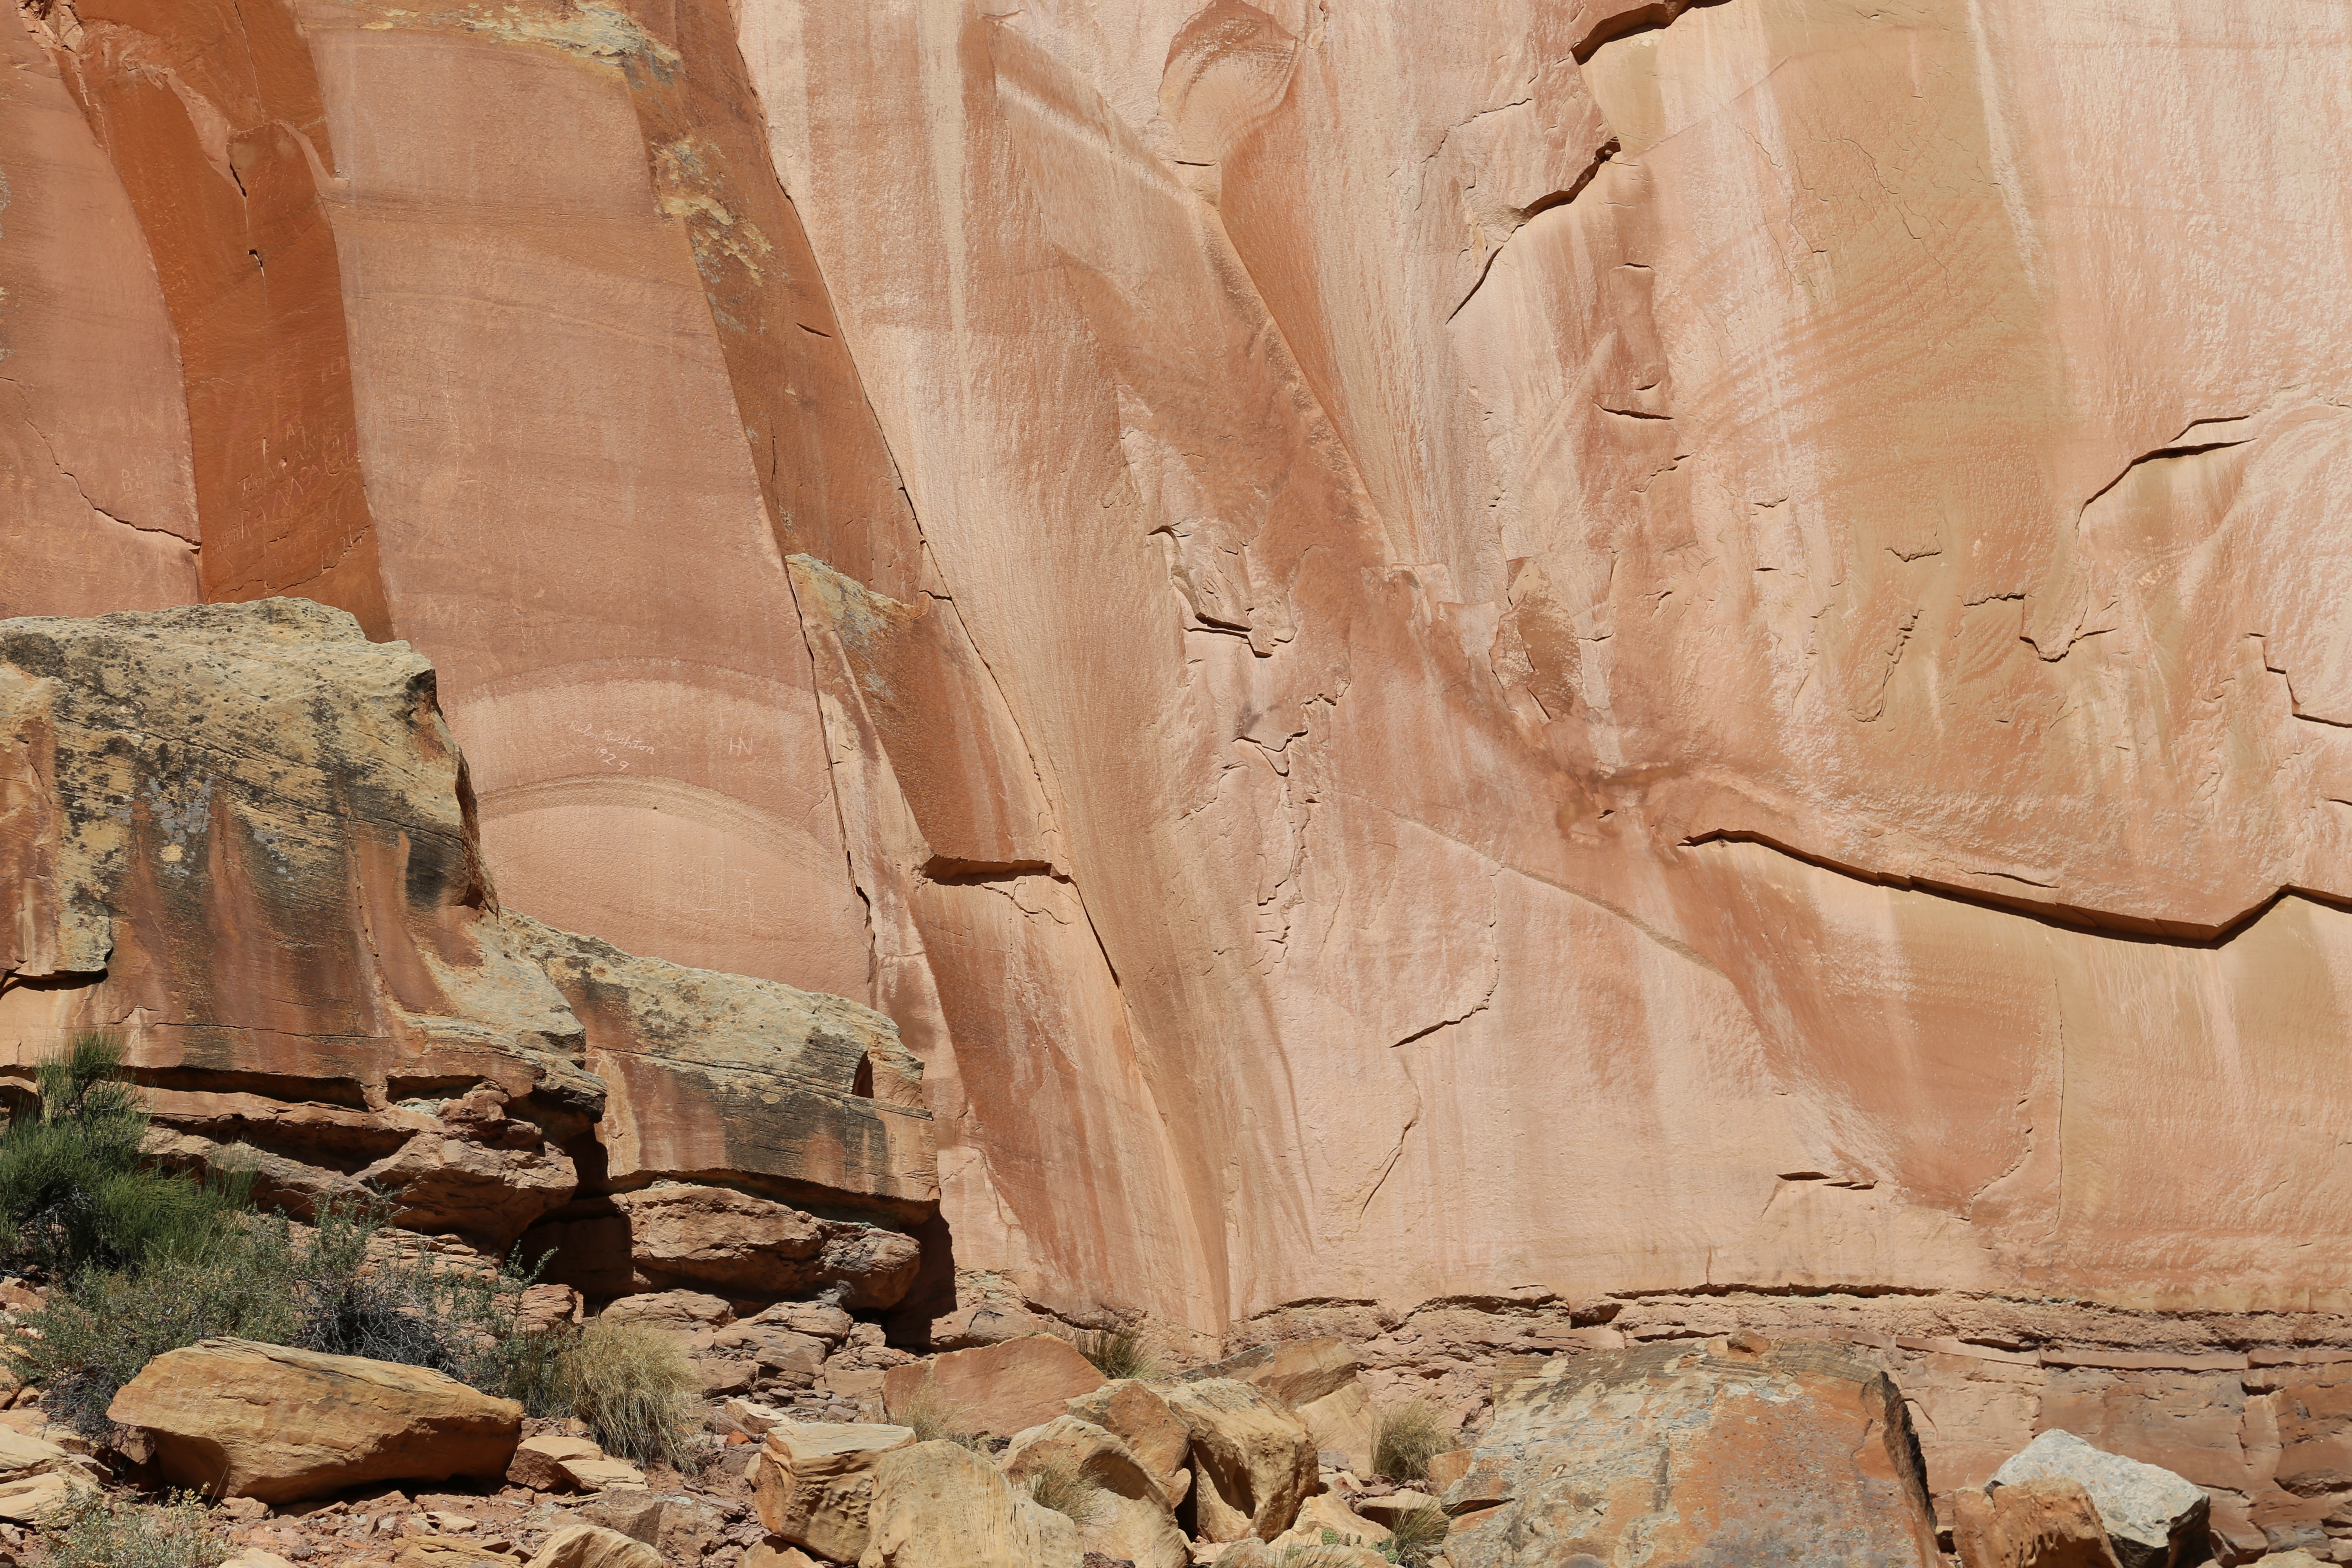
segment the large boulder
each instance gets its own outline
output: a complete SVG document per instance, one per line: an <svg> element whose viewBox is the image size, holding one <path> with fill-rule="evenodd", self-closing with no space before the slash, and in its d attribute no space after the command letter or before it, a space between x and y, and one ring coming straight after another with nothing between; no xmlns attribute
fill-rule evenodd
<svg viewBox="0 0 2352 1568"><path fill-rule="evenodd" d="M2061 1478L2079 1482L2095 1506L2122 1568L2166 1568L2190 1560L2202 1546L2210 1500L2202 1489L2171 1471L2096 1448L2063 1429L2042 1433L1997 1469L1990 1483L1995 1489L2032 1480Z"/></svg>
<svg viewBox="0 0 2352 1568"><path fill-rule="evenodd" d="M754 1475L754 1499L760 1520L771 1533L837 1562L855 1562L866 1547L876 1467L885 1456L913 1445L917 1435L908 1427L883 1425L783 1422L771 1427L765 1435Z"/></svg>
<svg viewBox="0 0 2352 1568"><path fill-rule="evenodd" d="M1113 1434L1154 1475L1171 1509L1178 1505L1190 1491L1191 1473L1188 1468L1191 1436L1188 1423L1171 1409L1163 1394L1150 1384L1135 1379L1118 1379L1066 1401L1067 1414Z"/></svg>
<svg viewBox="0 0 2352 1568"><path fill-rule="evenodd" d="M1160 1477L1111 1432L1068 1415L1018 1435L1002 1458L1001 1468L1018 1483L1049 1468L1062 1468L1083 1476L1100 1489L1096 1515L1082 1525L1082 1544L1088 1552L1134 1563L1137 1568L1184 1568L1190 1560L1189 1543L1175 1521Z"/></svg>
<svg viewBox="0 0 2352 1568"><path fill-rule="evenodd" d="M1166 1392L1170 1411L1186 1423L1193 1478L1192 1487L1198 1532L1212 1542L1232 1542L1250 1537L1270 1542L1290 1527L1301 1502L1318 1485L1318 1462L1312 1436L1294 1411L1254 1386L1228 1379L1213 1379L1173 1386Z"/></svg>
<svg viewBox="0 0 2352 1568"><path fill-rule="evenodd" d="M887 1370L882 1385L886 1412L895 1417L921 1399L938 1400L950 1407L976 1433L1008 1438L1065 1413L1068 1400L1100 1388L1107 1380L1067 1341L1040 1333L994 1345L956 1352Z"/></svg>
<svg viewBox="0 0 2352 1568"><path fill-rule="evenodd" d="M821 1219L782 1203L720 1187L667 1183L613 1196L613 1205L628 1221L633 1269L651 1289L679 1286L722 1291L735 1299L834 1294L845 1308L864 1310L893 1307L905 1296L919 1264L919 1247L910 1237L872 1224Z"/></svg>
<svg viewBox="0 0 2352 1568"><path fill-rule="evenodd" d="M2097 1510L2080 1482L2063 1476L2026 1480L1988 1491L1965 1488L1954 1493L1952 1530L1961 1568L2119 1568Z"/></svg>
<svg viewBox="0 0 2352 1568"><path fill-rule="evenodd" d="M1040 1506L994 1466L958 1444L934 1440L887 1454L876 1467L869 1543L857 1560L858 1568L1080 1568L1083 1557L1078 1527L1066 1517Z"/></svg>
<svg viewBox="0 0 2352 1568"><path fill-rule="evenodd" d="M1941 1563L1919 1455L1901 1395L1885 1374L1812 1342L1770 1346L1741 1335L1750 1350L1737 1352L1717 1341L1555 1359L1541 1373L1505 1388L1467 1471L1441 1499L1456 1521L1445 1548L1452 1568L1515 1568L1525 1541L1543 1540L1549 1562L1612 1568L1668 1561L1850 1563L1882 1568L1937 1568Z"/></svg>
<svg viewBox="0 0 2352 1568"><path fill-rule="evenodd" d="M354 1357L335 1356L232 1339L214 1339L157 1357L114 1397L109 1419L150 1435L157 1467L167 1479L223 1496L248 1496L274 1504L322 1496L370 1481L503 1477L518 1446L523 1406L486 1394L437 1372Z"/></svg>

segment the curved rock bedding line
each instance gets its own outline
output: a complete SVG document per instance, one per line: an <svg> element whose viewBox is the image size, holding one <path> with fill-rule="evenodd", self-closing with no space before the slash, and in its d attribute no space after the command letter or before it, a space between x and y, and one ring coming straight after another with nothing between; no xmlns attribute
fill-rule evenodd
<svg viewBox="0 0 2352 1568"><path fill-rule="evenodd" d="M82 1028L119 1030L153 1100L158 1159L188 1169L254 1150L259 1193L298 1213L372 1189L390 1198L396 1226L500 1249L533 1226L560 1246L547 1275L607 1296L694 1280L747 1302L832 1294L862 1310L895 1306L916 1279L920 1246L908 1232L936 1208L929 1118L919 1103L920 1068L887 1020L855 1004L766 982L642 960L502 911L479 853L465 766L438 711L433 669L404 645L369 643L348 615L303 601L280 600L95 618L0 622L0 865L7 868L0 1052L20 1093L33 1064ZM764 1193L823 1209L818 1219Z"/></svg>
<svg viewBox="0 0 2352 1568"><path fill-rule="evenodd" d="M899 1331L969 1345L1051 1322L1151 1321L1191 1350L1283 1303L1858 1291L2092 1300L2182 1322L2274 1313L2230 1352L2336 1342L2352 1210L2340 1043L2352 1030L2351 595L2352 219L2339 174L2352 78L2336 10L2234 0L2143 13L2026 0L1392 0L1037 5L582 0L440 5L78 0L38 8L6 97L5 363L28 420L7 440L42 568L0 584L8 613L299 589L430 658L446 710L415 762L478 810L301 759L336 721L289 710L257 752L193 764L163 736L47 773L44 721L8 687L0 1025L27 1052L84 1017L131 1026L175 1135L264 1147L275 1185L309 1202L374 1167L422 1225L596 1233L595 1278L717 1283L713 1252L619 1248L617 1197L670 1179L925 1240ZM793 1037L782 1057L671 1015L683 999ZM57 789L98 802L89 841L38 847ZM418 673L385 668L362 711L405 724ZM348 800L327 826L269 802L278 788ZM255 647L309 634L279 606Z"/></svg>

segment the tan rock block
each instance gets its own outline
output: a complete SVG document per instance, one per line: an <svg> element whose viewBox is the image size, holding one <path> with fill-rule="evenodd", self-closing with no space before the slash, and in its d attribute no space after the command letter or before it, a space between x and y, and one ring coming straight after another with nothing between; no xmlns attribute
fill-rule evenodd
<svg viewBox="0 0 2352 1568"><path fill-rule="evenodd" d="M157 1357L115 1396L109 1418L149 1434L161 1471L177 1483L277 1503L320 1496L368 1481L503 1475L518 1444L522 1406L482 1394L439 1373L353 1357L334 1356L219 1338Z"/></svg>
<svg viewBox="0 0 2352 1568"><path fill-rule="evenodd" d="M394 1558L394 1568L484 1568L485 1563L495 1568L515 1568L516 1558L490 1551L477 1542L448 1535L422 1535L409 1538L402 1542Z"/></svg>
<svg viewBox="0 0 2352 1568"><path fill-rule="evenodd" d="M541 1491L569 1489L577 1484L567 1468L567 1461L604 1458L602 1447L589 1439L555 1435L542 1435L521 1438L507 1468L506 1479L511 1483Z"/></svg>
<svg viewBox="0 0 2352 1568"><path fill-rule="evenodd" d="M2072 1478L2048 1478L1995 1488L1990 1493L1966 1488L1953 1494L1953 1537L1962 1568L2119 1568L2096 1508L2082 1484Z"/></svg>
<svg viewBox="0 0 2352 1568"><path fill-rule="evenodd" d="M1318 1465L1312 1438L1297 1414L1255 1387L1230 1380L1218 1379L1175 1385L1165 1391L1170 1410L1187 1424L1199 1532L1212 1541L1231 1542L1251 1535L1270 1542L1289 1527L1301 1502L1317 1485Z"/></svg>
<svg viewBox="0 0 2352 1568"><path fill-rule="evenodd" d="M1018 1435L1000 1459L1000 1468L1015 1482L1023 1482L1044 1467L1055 1464L1075 1470L1101 1489L1097 1516L1082 1523L1082 1547L1115 1560L1129 1560L1141 1568L1183 1568L1189 1558L1189 1542L1176 1525L1161 1480L1122 1440L1104 1428L1067 1415Z"/></svg>
<svg viewBox="0 0 2352 1568"><path fill-rule="evenodd" d="M50 1472L23 1475L0 1482L0 1519L21 1524L36 1524L44 1521L71 1501L76 1492L94 1486L95 1482L61 1473Z"/></svg>
<svg viewBox="0 0 2352 1568"><path fill-rule="evenodd" d="M1265 1345L1186 1374L1185 1382L1226 1377L1257 1387L1294 1408L1319 1400L1356 1379L1362 1367L1361 1358L1346 1341L1334 1335Z"/></svg>
<svg viewBox="0 0 2352 1568"><path fill-rule="evenodd" d="M1354 1512L1384 1528L1391 1527L1399 1518L1408 1514L1440 1506L1438 1498L1431 1493L1414 1489L1406 1489L1376 1497L1360 1497L1353 1501Z"/></svg>
<svg viewBox="0 0 2352 1568"><path fill-rule="evenodd" d="M1115 1434L1158 1479L1170 1506L1173 1509L1190 1490L1191 1482L1187 1463L1190 1448L1190 1427L1171 1410L1162 1393L1150 1384L1132 1379L1120 1379L1066 1401L1067 1413Z"/></svg>
<svg viewBox="0 0 2352 1568"><path fill-rule="evenodd" d="M1106 1380L1066 1340L1042 1334L959 1352L890 1369L884 1377L883 1394L886 1409L895 1415L924 1390L961 1411L974 1431L1007 1438L1063 1414L1070 1399L1100 1388Z"/></svg>
<svg viewBox="0 0 2352 1568"><path fill-rule="evenodd" d="M992 1465L958 1444L929 1441L887 1454L875 1468L870 1540L858 1568L1081 1568L1082 1551L1078 1528L1069 1519L1039 1506Z"/></svg>
<svg viewBox="0 0 2352 1568"><path fill-rule="evenodd" d="M1306 1423L1318 1453L1336 1452L1345 1456L1345 1468L1360 1474L1371 1473L1376 1433L1375 1409L1360 1378L1353 1376L1327 1394L1296 1407Z"/></svg>
<svg viewBox="0 0 2352 1568"><path fill-rule="evenodd" d="M724 1188L670 1183L615 1195L613 1203L629 1217L633 1267L649 1279L727 1290L737 1298L814 1293L837 1287L849 1308L884 1308L901 1300L919 1262L919 1249L911 1237L866 1224L819 1219L783 1204Z"/></svg>
<svg viewBox="0 0 2352 1568"><path fill-rule="evenodd" d="M1517 1556L1516 1542L1540 1537L1559 1552L1610 1568L1733 1551L1738 1555L1809 1562L1859 1560L1935 1568L1942 1560L1901 1393L1883 1373L1820 1343L1786 1342L1736 1355L1671 1344L1553 1362L1540 1375L1515 1383L1501 1397L1467 1473L1446 1489L1442 1501L1454 1521L1445 1549L1454 1568L1503 1568Z"/></svg>
<svg viewBox="0 0 2352 1568"><path fill-rule="evenodd" d="M1392 1532L1384 1525L1366 1518L1334 1493L1312 1495L1302 1503L1290 1529L1272 1542L1277 1552L1291 1547L1310 1547L1322 1543L1324 1531L1328 1531L1338 1536L1338 1544L1376 1547L1389 1540Z"/></svg>
<svg viewBox="0 0 2352 1568"><path fill-rule="evenodd" d="M580 1523L557 1531L530 1561L526 1568L664 1568L661 1553L653 1547L600 1525Z"/></svg>
<svg viewBox="0 0 2352 1568"><path fill-rule="evenodd" d="M896 1426L785 1422L770 1426L763 1439L754 1479L754 1500L761 1523L774 1535L839 1562L855 1562L866 1547L876 1467L885 1456L914 1445L917 1436L910 1428Z"/></svg>
<svg viewBox="0 0 2352 1568"><path fill-rule="evenodd" d="M770 1541L755 1544L747 1552L741 1563L741 1568L817 1568L815 1562L795 1547Z"/></svg>
<svg viewBox="0 0 2352 1568"><path fill-rule="evenodd" d="M627 1461L600 1456L568 1458L561 1461L561 1468L579 1489L598 1491L646 1487L646 1479L642 1470Z"/></svg>

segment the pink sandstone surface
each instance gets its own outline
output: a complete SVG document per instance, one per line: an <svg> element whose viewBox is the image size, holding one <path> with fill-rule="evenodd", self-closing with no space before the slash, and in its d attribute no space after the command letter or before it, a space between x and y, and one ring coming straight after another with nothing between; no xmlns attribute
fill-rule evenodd
<svg viewBox="0 0 2352 1568"><path fill-rule="evenodd" d="M924 1063L954 1276L929 1279L940 1326L1130 1314L1208 1338L1295 1304L1556 1300L1562 1331L1595 1300L1931 1298L2036 1344L2035 1303L2084 1302L2134 1354L2349 1342L2352 916L2352 24L2329 4L2096 5L2043 0L557 0L395 7L374 0L31 0L0 103L6 615L301 594L429 657L505 902L631 952L834 993L887 1014ZM1951 1374L2007 1433L2056 1394Z"/></svg>

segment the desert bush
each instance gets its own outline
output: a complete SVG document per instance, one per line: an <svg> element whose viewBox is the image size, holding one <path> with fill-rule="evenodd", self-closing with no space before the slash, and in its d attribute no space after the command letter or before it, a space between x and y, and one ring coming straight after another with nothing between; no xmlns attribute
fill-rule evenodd
<svg viewBox="0 0 2352 1568"><path fill-rule="evenodd" d="M991 1451L991 1445L973 1430L967 1407L950 1399L928 1375L907 1401L888 1413L891 1422L913 1429L918 1442L948 1441L982 1454Z"/></svg>
<svg viewBox="0 0 2352 1568"><path fill-rule="evenodd" d="M572 1373L572 1358L581 1338L581 1329L563 1322L545 1329L505 1333L480 1359L483 1364L475 1384L485 1390L522 1404L528 1415L540 1418L572 1415L575 1397Z"/></svg>
<svg viewBox="0 0 2352 1568"><path fill-rule="evenodd" d="M12 1262L60 1279L87 1268L135 1268L153 1258L191 1255L210 1247L225 1226L243 1209L251 1177L202 1182L142 1167L141 1148L151 1121L139 1091L122 1068L124 1047L119 1037L87 1031L75 1037L61 1055L36 1065L36 1100L13 1113L0 1137L0 1244Z"/></svg>
<svg viewBox="0 0 2352 1568"><path fill-rule="evenodd" d="M1078 1331L1073 1342L1082 1355L1108 1379L1147 1379L1159 1376L1162 1369L1159 1358L1141 1331L1129 1327L1097 1331Z"/></svg>
<svg viewBox="0 0 2352 1568"><path fill-rule="evenodd" d="M209 1514L198 1494L183 1491L161 1506L144 1505L90 1488L78 1492L72 1504L40 1531L42 1568L215 1568L229 1555L227 1543L215 1530Z"/></svg>
<svg viewBox="0 0 2352 1568"><path fill-rule="evenodd" d="M665 1462L682 1471L698 1470L707 1456L698 1434L700 1379L689 1360L672 1337L643 1324L597 1321L588 1324L561 1356L557 1385L569 1393L572 1413L586 1425L607 1453L638 1462Z"/></svg>
<svg viewBox="0 0 2352 1568"><path fill-rule="evenodd" d="M1417 1398L1375 1412L1373 1426L1373 1470L1378 1474L1398 1481L1425 1480L1429 1459L1454 1447L1454 1437L1437 1408L1426 1400Z"/></svg>
<svg viewBox="0 0 2352 1568"><path fill-rule="evenodd" d="M1439 1507L1424 1507L1399 1515L1391 1526L1391 1539L1381 1547L1382 1554L1404 1568L1423 1568L1445 1542L1451 1521Z"/></svg>
<svg viewBox="0 0 2352 1568"><path fill-rule="evenodd" d="M1063 1515L1083 1529L1097 1521L1104 1510L1105 1489L1084 1473L1078 1466L1066 1458L1055 1455L1025 1468L1023 1482L1031 1499L1046 1509Z"/></svg>
<svg viewBox="0 0 2352 1568"><path fill-rule="evenodd" d="M526 1366L534 1348L516 1344L515 1313L529 1276L437 1268L430 1253L405 1261L372 1255L372 1243L386 1224L388 1206L374 1200L321 1205L315 1227L299 1233L282 1217L248 1215L223 1223L200 1250L163 1252L137 1268L86 1269L52 1288L47 1304L25 1319L38 1333L11 1347L16 1374L47 1389L45 1409L96 1440L110 1433L105 1412L117 1392L153 1357L219 1335L429 1367L496 1392L532 1375Z"/></svg>

